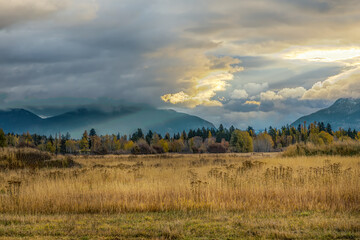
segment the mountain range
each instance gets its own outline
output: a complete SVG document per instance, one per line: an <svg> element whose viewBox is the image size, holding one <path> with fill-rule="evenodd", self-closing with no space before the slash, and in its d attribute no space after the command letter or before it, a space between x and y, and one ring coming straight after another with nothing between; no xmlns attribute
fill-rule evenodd
<svg viewBox="0 0 360 240"><path fill-rule="evenodd" d="M120 133L125 134L133 133L138 128L142 128L143 131L151 130L160 134L168 133L172 134L192 129L203 128L215 128L213 124L201 118L172 110L164 110L148 107L124 106L105 110L95 107L87 108L81 108L58 115L46 118L42 118L28 110L22 109L18 109L0 110L0 126L5 132L9 132L21 134L28 131L35 134L47 135L59 133L64 134L69 132L73 138L80 138L84 130L95 129L99 135L112 134Z"/></svg>
<svg viewBox="0 0 360 240"><path fill-rule="evenodd" d="M309 115L301 117L292 124L292 126L297 126L300 124L304 124L305 120L307 124L315 122L324 122L325 124L330 123L333 130L338 130L339 128L348 129L348 128L360 130L360 99L348 98L342 98L337 100L334 104L327 108L318 111Z"/></svg>
<svg viewBox="0 0 360 240"><path fill-rule="evenodd" d="M137 128L141 128L144 132L150 130L163 135L167 132L171 134L198 128L216 128L213 124L201 118L172 110L168 110L158 109L147 106L135 105L137 106L125 106L105 108L93 106L80 108L50 117L43 118L28 110L23 109L19 109L0 110L0 126L5 132L9 132L21 134L25 132L35 133L43 135L47 135L59 133L64 134L69 132L73 138L80 138L84 130L95 129L99 135L112 134L132 134ZM300 124L318 122L330 123L334 131L340 128L346 129L350 128L360 130L360 99L348 98L341 98L329 107L300 118L290 125L297 127Z"/></svg>

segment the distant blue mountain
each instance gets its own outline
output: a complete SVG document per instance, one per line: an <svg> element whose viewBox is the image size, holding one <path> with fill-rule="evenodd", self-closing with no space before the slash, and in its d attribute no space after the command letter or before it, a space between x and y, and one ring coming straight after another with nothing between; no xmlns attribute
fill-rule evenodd
<svg viewBox="0 0 360 240"><path fill-rule="evenodd" d="M315 122L319 122L330 123L334 131L340 128L346 129L350 128L360 130L360 99L348 98L342 98L337 100L334 104L327 108L318 111L309 115L300 118L291 125L296 126L305 122L308 124Z"/></svg>
<svg viewBox="0 0 360 240"><path fill-rule="evenodd" d="M75 138L80 138L84 130L95 129L99 135L112 134L129 134L134 132L137 128L141 128L145 131L151 130L163 135L167 132L173 134L185 130L201 128L214 128L213 124L201 118L172 110L162 110L150 107L128 106L105 111L100 108L82 108L52 117L46 118L42 118L32 112L22 109L0 110L0 127L6 132L11 132L20 134L27 132L47 135L59 133L64 134L68 132Z"/></svg>

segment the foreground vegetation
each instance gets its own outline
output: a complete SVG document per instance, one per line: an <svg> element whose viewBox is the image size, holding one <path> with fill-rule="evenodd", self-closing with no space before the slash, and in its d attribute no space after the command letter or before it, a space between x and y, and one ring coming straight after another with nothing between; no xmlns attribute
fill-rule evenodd
<svg viewBox="0 0 360 240"><path fill-rule="evenodd" d="M315 156L311 157L282 157L276 153L248 154L237 154L147 155L139 156L129 155L81 156L73 157L74 165L60 168L52 166L42 167L26 167L19 169L3 169L0 173L0 237L35 237L46 239L54 238L111 239L145 238L182 239L204 239L208 238L225 239L254 238L297 239L355 239L360 238L360 159L356 157Z"/></svg>
<svg viewBox="0 0 360 240"><path fill-rule="evenodd" d="M234 154L230 155L173 155L135 156L79 157L75 159L82 167L60 169L48 168L43 169L33 168L29 169L7 170L0 173L2 194L0 198L0 213L42 213L46 214L63 213L118 213L140 211L182 211L203 210L270 211L274 209L281 211L360 211L360 195L359 158L321 157L286 158L259 158ZM7 183L19 182L19 187L12 186Z"/></svg>

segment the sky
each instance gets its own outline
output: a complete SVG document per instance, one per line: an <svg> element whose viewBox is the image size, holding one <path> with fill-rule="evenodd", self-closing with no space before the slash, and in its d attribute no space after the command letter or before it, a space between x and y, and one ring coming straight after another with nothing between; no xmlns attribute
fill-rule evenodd
<svg viewBox="0 0 360 240"><path fill-rule="evenodd" d="M214 123L245 128L249 125L259 129L272 125L279 126L293 122L299 117L331 105L336 99L346 97L360 98L360 0L260 0L255 1L239 0L120 0L0 0L0 108L22 107L35 110L38 114L46 116L78 106L96 103L145 104L164 109L171 109L199 116Z"/></svg>

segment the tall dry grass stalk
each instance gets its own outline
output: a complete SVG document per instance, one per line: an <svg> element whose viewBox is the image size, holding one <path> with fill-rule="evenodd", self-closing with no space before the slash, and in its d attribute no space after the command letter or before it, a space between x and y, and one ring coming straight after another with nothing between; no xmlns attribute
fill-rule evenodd
<svg viewBox="0 0 360 240"><path fill-rule="evenodd" d="M269 155L263 157L259 155L226 154L222 155L176 155L132 156L78 157L74 160L81 164L82 168L29 170L28 169L0 171L0 213L115 213L139 211L157 211L180 210L190 211L205 210L213 211L224 210L257 211L303 211L307 210L320 211L333 211L360 212L360 158L350 157L308 157L286 158Z"/></svg>

